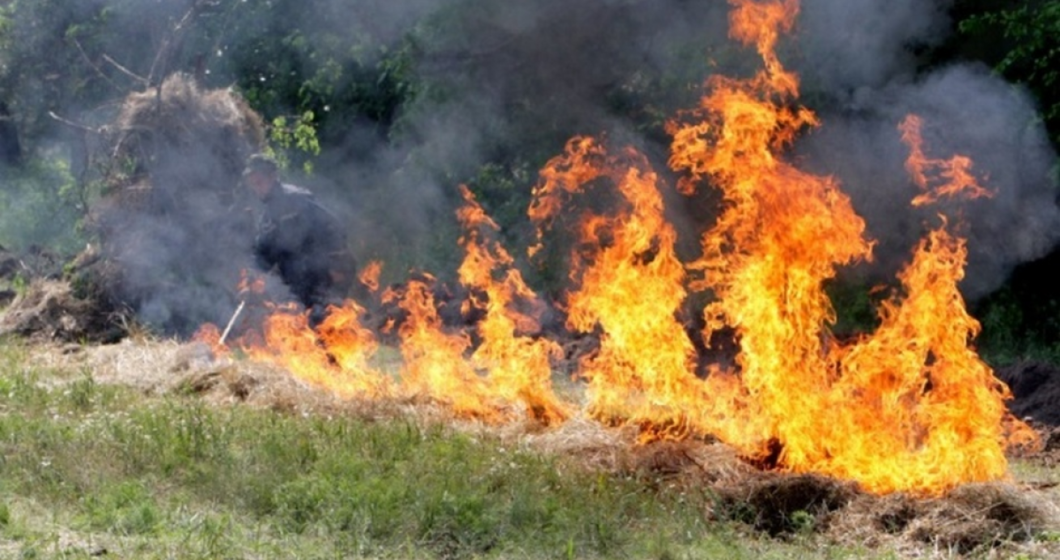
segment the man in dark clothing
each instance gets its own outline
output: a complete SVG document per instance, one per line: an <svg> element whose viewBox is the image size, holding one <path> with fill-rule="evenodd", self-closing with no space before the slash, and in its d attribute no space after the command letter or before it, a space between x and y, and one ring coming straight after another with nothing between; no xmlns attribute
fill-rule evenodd
<svg viewBox="0 0 1060 560"><path fill-rule="evenodd" d="M250 157L243 175L243 182L263 204L264 208L257 225L254 249L259 266L266 271L275 270L294 295L310 312L310 323L315 326L324 318L327 305L340 304L347 295L354 280L356 268L355 262L347 247L344 235L335 216L318 203L308 190L279 182L277 164L266 156L258 154Z"/></svg>
<svg viewBox="0 0 1060 560"><path fill-rule="evenodd" d="M19 162L21 151L18 135L13 119L8 107L4 101L0 101L0 165L6 164L14 166Z"/></svg>

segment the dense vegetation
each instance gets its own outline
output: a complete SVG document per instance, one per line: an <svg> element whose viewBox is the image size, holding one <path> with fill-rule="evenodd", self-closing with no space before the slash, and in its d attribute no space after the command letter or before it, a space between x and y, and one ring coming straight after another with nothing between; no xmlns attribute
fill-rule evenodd
<svg viewBox="0 0 1060 560"><path fill-rule="evenodd" d="M724 45L724 29L695 26L724 7L669 0L649 10L642 2L587 1L564 11L562 2L543 0L521 12L502 0L411 1L391 4L334 0L160 1L146 0L9 0L0 7L0 245L22 251L36 244L69 256L84 245L78 226L103 188L98 138L127 93L155 87L171 72L188 72L208 87L235 87L270 124L270 141L292 172L299 170L314 187L373 212L404 194L419 199L392 230L378 231L358 249L364 256L396 260L395 272L417 264L444 274L453 256L451 212L457 184L468 183L513 241L526 237L525 210L536 171L574 133L614 130L615 135L636 134L654 159L665 142L665 119L693 103L705 74L716 69L739 68L743 55ZM949 3L948 39L911 46L923 67L940 67L957 60L980 60L1035 93L1053 145L1060 144L1060 100L1056 89L1060 1L957 0ZM982 342L1001 362L1029 355L1054 357L1060 333L1054 314L1037 312L1058 306L1056 289L1027 280L1010 283L975 306L986 327ZM518 31L528 24L551 31L547 41L525 39ZM636 48L626 48L607 37L630 37ZM863 316L863 309L839 309L842 318ZM1029 264L1022 277L1035 278L1041 270ZM810 104L828 103L828 97L807 97ZM410 189L407 185L434 185L434 190ZM663 12L683 14L665 21Z"/></svg>

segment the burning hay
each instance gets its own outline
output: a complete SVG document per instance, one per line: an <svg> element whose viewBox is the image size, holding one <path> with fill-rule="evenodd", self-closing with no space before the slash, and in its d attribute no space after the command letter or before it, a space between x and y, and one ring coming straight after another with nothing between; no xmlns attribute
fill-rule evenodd
<svg viewBox="0 0 1060 560"><path fill-rule="evenodd" d="M226 308L234 308L232 291L240 270L248 264L252 217L240 200L238 184L246 157L264 145L262 120L231 90L202 90L189 75L174 74L157 88L127 96L111 129L111 140L104 198L92 209L90 228L101 240L101 258L80 275L102 298L130 306L142 320L163 332L188 335L205 321L218 321Z"/></svg>

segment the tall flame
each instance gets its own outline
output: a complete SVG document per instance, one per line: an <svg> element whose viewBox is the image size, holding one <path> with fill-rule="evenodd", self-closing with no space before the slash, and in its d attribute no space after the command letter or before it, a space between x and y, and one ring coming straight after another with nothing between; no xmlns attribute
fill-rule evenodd
<svg viewBox="0 0 1060 560"><path fill-rule="evenodd" d="M593 138L581 137L568 142L566 153L550 161L542 172L542 180L535 189L530 215L539 228L539 240L548 221L566 209L566 202L594 181L604 179L618 192L621 208L610 215L585 213L579 233L578 246L589 250L573 254L572 274L579 287L567 294L568 327L583 333L602 328L600 351L583 359L579 373L590 381L588 406L592 415L611 421L619 419L683 430L689 421L686 411L702 398L701 385L693 374L694 348L674 315L686 296L684 268L675 253L676 232L665 219L658 179L644 157L629 149L620 156L610 156Z"/></svg>
<svg viewBox="0 0 1060 560"><path fill-rule="evenodd" d="M979 331L958 290L967 257L966 245L945 216L927 233L898 277L900 285L879 307L880 327L856 340L843 342L830 335L837 315L823 287L843 266L872 258L873 243L865 235L866 226L834 178L802 172L781 155L805 129L819 125L814 113L796 103L800 83L775 54L780 35L792 28L799 11L798 0L731 0L731 37L758 50L764 68L747 80L713 76L699 105L667 125L673 139L669 166L685 175L676 186L687 195L707 184L721 192L722 206L714 226L701 236L701 256L685 266L675 252L677 233L665 216L660 180L644 156L629 148L613 154L591 137L576 137L542 171L528 213L538 232L530 256L538 256L550 229L562 229L571 217L578 219L570 259L571 288L561 301L570 330L600 335L599 350L580 359L578 373L588 381L586 410L606 423L635 423L646 438L713 434L751 458L794 472L816 472L856 481L869 491L938 494L965 482L998 480L1006 476L1005 446L1036 444L1034 431L1007 413L1003 401L1011 396L969 344ZM464 203L457 214L464 231L460 243L466 254L458 276L471 295L467 305L481 313L475 344L467 329L443 326L429 274L383 293L383 302L397 304L406 316L398 328L404 365L397 383L370 367L377 340L357 321L364 311L355 301L333 308L324 324L310 330L305 313L280 310L266 321L263 346L241 342L252 356L281 363L297 376L349 396L414 396L445 404L459 414L491 421L507 420L516 407L546 425L560 423L576 412L552 392L550 362L559 352L557 344L542 337L536 311L542 305L497 239L499 228L463 186ZM991 195L974 177L968 157L928 158L921 135L922 119L911 114L899 127L911 153L905 167L921 193L910 202L919 207L947 197L977 198ZM692 293L702 294L705 342L723 329L735 332L740 348L733 368L712 364L705 380L695 376L697 353L677 315ZM377 290L381 264L375 263L360 277L363 284ZM601 190L616 201L608 212L598 209ZM218 345L217 329L203 328L202 339Z"/></svg>
<svg viewBox="0 0 1060 560"><path fill-rule="evenodd" d="M778 31L788 28L798 11L795 0L764 2L733 0L733 37L757 46L766 68L749 81L713 78L692 124L673 123L673 168L690 172L686 190L705 177L724 193L725 207L714 228L703 235L703 256L689 267L704 273L692 286L709 291L717 298L705 308L706 335L723 326L733 327L740 337L739 373L724 374L710 411L720 423L715 432L750 456L765 457L779 448L778 465L796 472L814 471L859 481L867 489L880 492L911 490L936 494L963 482L998 479L1006 472L1004 445L1027 438L1025 429L1005 434L1004 388L968 345L979 327L967 313L956 284L962 277L966 253L963 242L941 228L930 233L900 276L904 294L887 302L881 311L882 325L874 335L845 347L833 340L828 331L836 316L822 287L840 265L871 257L872 243L864 239L864 224L834 179L803 173L776 155L803 127L816 125L816 117L805 108L788 108L797 93L797 80L782 68L772 51ZM913 202L922 204L941 194L979 196L984 190L967 177L965 160L926 160L914 135L920 121L910 117L902 128L914 152L909 165L915 182L928 192ZM941 167L943 176L954 179L931 192L923 166Z"/></svg>
<svg viewBox="0 0 1060 560"><path fill-rule="evenodd" d="M520 302L541 311L541 303L525 283L510 254L495 240L487 239L499 233L499 228L477 203L470 190L462 186L461 190L465 203L457 213L466 234L461 240L467 254L459 270L460 282L483 297L472 296L472 302L487 312L477 326L482 339L471 358L472 364L488 372L493 392L510 403L523 402L530 416L547 425L560 423L569 416L568 406L562 403L551 391L551 359L562 353L557 343L543 338L531 338L528 334L540 330L539 317L518 308ZM498 272L501 280L493 280Z"/></svg>
<svg viewBox="0 0 1060 560"><path fill-rule="evenodd" d="M1035 437L1026 426L1015 426L1015 433L1006 433L1007 415L1003 401L1009 392L968 344L980 327L968 314L956 284L961 280L967 252L964 242L941 227L933 231L916 248L912 262L899 274L905 297L887 300L880 310L882 326L868 338L841 351L841 376L828 395L835 405L823 420L834 424L813 434L820 442L821 451L807 458L807 470L825 464L829 474L857 480L871 492L910 489L937 493L964 482L999 480L1006 475L1005 440L1022 445Z"/></svg>

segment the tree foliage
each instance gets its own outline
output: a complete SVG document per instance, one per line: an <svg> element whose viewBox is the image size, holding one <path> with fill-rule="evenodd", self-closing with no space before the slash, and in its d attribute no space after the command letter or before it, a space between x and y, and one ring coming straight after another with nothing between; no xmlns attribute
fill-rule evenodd
<svg viewBox="0 0 1060 560"><path fill-rule="evenodd" d="M518 4L506 0L130 0L0 0L0 108L6 105L27 161L42 157L63 158L83 194L92 174L91 161L85 157L87 132L110 121L125 95L157 86L167 75L179 71L193 75L205 88L233 87L265 118L272 146L292 170L345 173L351 165L371 161L380 149L392 150L385 164L424 181L452 186L467 182L507 231L519 231L534 173L572 134L596 134L605 129L635 132L639 140L665 145L664 122L679 108L694 106L703 78L735 57L724 30L726 3L657 0L652 8L636 0L535 0ZM1056 95L1060 0L955 0L953 12L968 43L978 43L978 55L1014 81L1027 83L1038 95L1055 141L1060 130L1060 100ZM355 179L327 177L346 190ZM356 180L380 183L376 174ZM721 28L703 27L716 19ZM996 53L998 35L1004 51Z"/></svg>
<svg viewBox="0 0 1060 560"><path fill-rule="evenodd" d="M187 72L205 87L235 87L269 123L272 148L292 168L309 172L322 146L341 146L345 128L352 122L370 123L385 138L408 91L405 87L400 35L382 39L354 25L357 3L313 0L250 0L238 2L207 0L14 0L0 3L0 111L4 149L17 144L24 155L23 169L0 175L0 188L25 201L27 185L52 181L50 174L40 171L40 159L59 158L43 167L65 165L80 196L52 201L61 204L69 200L71 211L84 211L95 182L105 173L91 155L126 95L156 87L173 72ZM39 189L41 198L56 190L50 187Z"/></svg>
<svg viewBox="0 0 1060 560"><path fill-rule="evenodd" d="M1055 145L1060 145L1060 62L1060 0L1025 0L1000 7L992 7L971 14L960 22L959 27L964 34L973 37L988 37L992 33L1000 33L1005 40L1003 48L996 51L989 62L1010 80L1027 85L1040 99L1042 114Z"/></svg>

